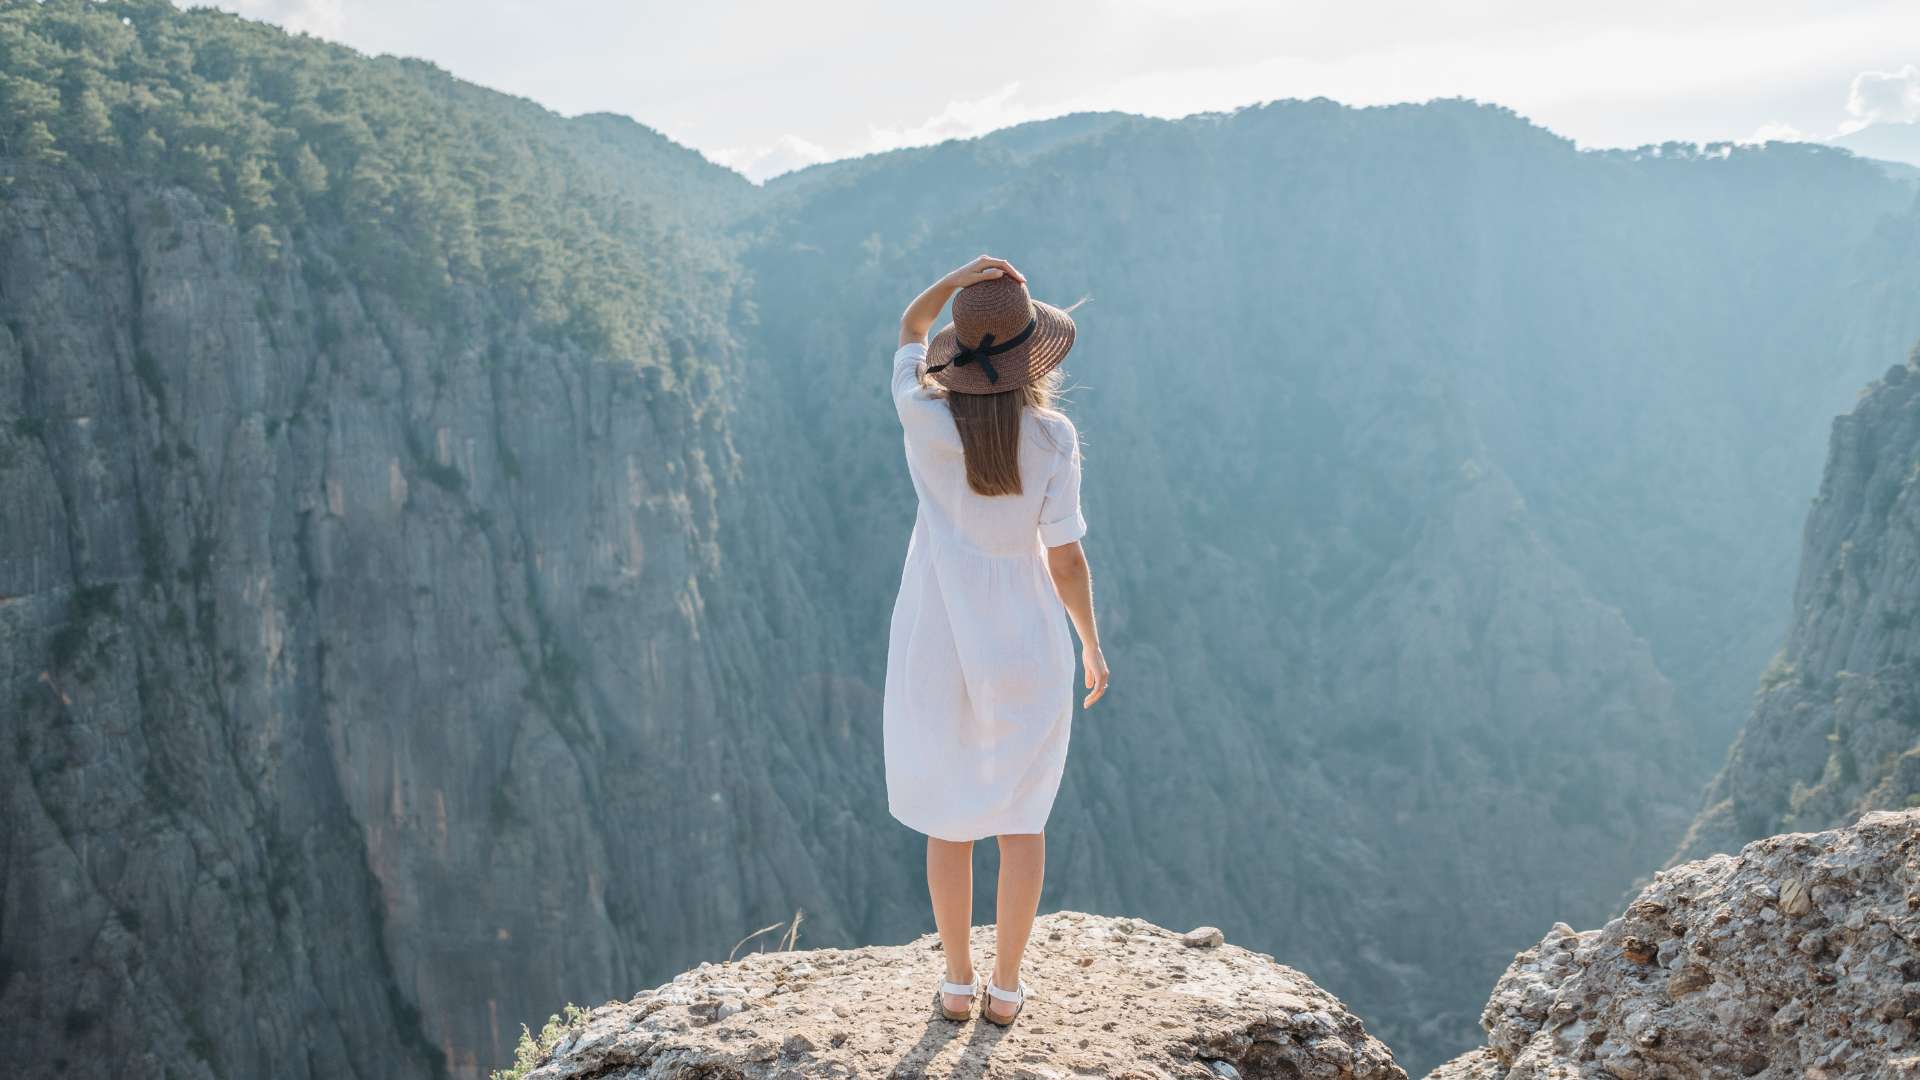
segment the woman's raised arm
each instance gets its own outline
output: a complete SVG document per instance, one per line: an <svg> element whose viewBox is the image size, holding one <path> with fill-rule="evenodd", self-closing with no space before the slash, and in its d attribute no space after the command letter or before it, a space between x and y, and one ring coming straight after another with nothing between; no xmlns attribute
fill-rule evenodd
<svg viewBox="0 0 1920 1080"><path fill-rule="evenodd" d="M1024 283L1024 277L1006 260L981 255L964 266L946 275L928 287L910 303L901 318L899 344L904 345L915 342L925 342L934 322L953 294L965 287L979 282L1007 276Z"/></svg>

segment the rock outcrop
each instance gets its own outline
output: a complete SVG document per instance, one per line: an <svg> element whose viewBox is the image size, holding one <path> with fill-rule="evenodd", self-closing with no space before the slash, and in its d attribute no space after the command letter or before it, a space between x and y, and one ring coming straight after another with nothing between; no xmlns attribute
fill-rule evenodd
<svg viewBox="0 0 1920 1080"><path fill-rule="evenodd" d="M1851 413L1835 418L1824 480L1805 525L1803 552L1793 603L1794 621L1786 644L1759 682L1752 714L1674 860L1732 849L1749 839L1791 829L1818 829L1850 821L1868 809L1902 809L1920 800L1920 482L1920 354L1919 349L1907 364L1892 367L1866 392Z"/></svg>
<svg viewBox="0 0 1920 1080"><path fill-rule="evenodd" d="M736 962L705 964L656 989L576 1015L566 1031L532 1058L524 1080L692 1080L696 1078L911 1077L1102 1077L1114 1080L1306 1078L1310 1080L1405 1080L1391 1053L1342 1004L1302 974L1263 955L1220 942L1218 932L1183 935L1137 920L1063 912L1041 917L1032 933L1024 977L1033 994L1017 1022L1005 1030L979 1017L960 1025L936 1013L934 988L945 969L936 935L901 946L749 954ZM991 960L991 927L976 929L976 951L983 973Z"/></svg>
<svg viewBox="0 0 1920 1080"><path fill-rule="evenodd" d="M1713 1080L1738 1078L1834 1080L1920 1077L1920 811L1868 813L1854 827L1774 836L1747 845L1737 856L1723 854L1661 871L1623 914L1598 930L1578 932L1559 924L1537 945L1521 953L1499 982L1481 1018L1488 1044L1440 1067L1427 1080Z"/></svg>

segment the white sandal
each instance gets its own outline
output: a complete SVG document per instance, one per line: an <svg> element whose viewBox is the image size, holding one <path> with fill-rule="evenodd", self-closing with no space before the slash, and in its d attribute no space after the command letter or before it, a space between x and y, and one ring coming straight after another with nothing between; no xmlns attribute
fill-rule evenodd
<svg viewBox="0 0 1920 1080"><path fill-rule="evenodd" d="M964 1022L972 1018L972 1001L978 990L978 981L967 983L956 983L943 980L939 985L937 1001L941 1014L948 1020ZM946 1001L947 995L968 997L969 1001L966 1009L957 1012L948 1008Z"/></svg>
<svg viewBox="0 0 1920 1080"><path fill-rule="evenodd" d="M990 1021L1003 1027L1010 1026L1023 1012L1025 1002L1031 994L1030 988L1021 979L1017 991L1005 990L995 985L989 977L986 983L988 996L992 999L1017 1005L1013 1013L1005 1019L1000 1019L988 1005L982 1007L982 1016Z"/></svg>

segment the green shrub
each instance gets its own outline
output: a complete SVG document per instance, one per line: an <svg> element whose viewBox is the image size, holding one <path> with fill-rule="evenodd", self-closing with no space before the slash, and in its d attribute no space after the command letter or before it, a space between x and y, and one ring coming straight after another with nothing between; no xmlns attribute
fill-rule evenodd
<svg viewBox="0 0 1920 1080"><path fill-rule="evenodd" d="M563 1038L573 1025L584 1019L588 1010L570 1003L564 1007L564 1021L561 1015L550 1016L549 1020L537 1037L523 1024L523 1033L517 1045L515 1063L511 1068L491 1071L490 1080L518 1080L540 1064L553 1047Z"/></svg>

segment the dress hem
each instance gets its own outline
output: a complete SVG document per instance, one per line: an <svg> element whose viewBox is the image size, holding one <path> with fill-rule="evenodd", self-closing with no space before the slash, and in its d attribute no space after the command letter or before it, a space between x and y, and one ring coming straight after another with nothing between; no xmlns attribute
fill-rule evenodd
<svg viewBox="0 0 1920 1080"><path fill-rule="evenodd" d="M987 832L970 836L943 835L915 824L890 805L889 812L896 821L914 831L932 838L954 843L973 842L994 837L1012 835L1030 835L1044 833L1044 822L1034 828L1013 828Z"/></svg>

